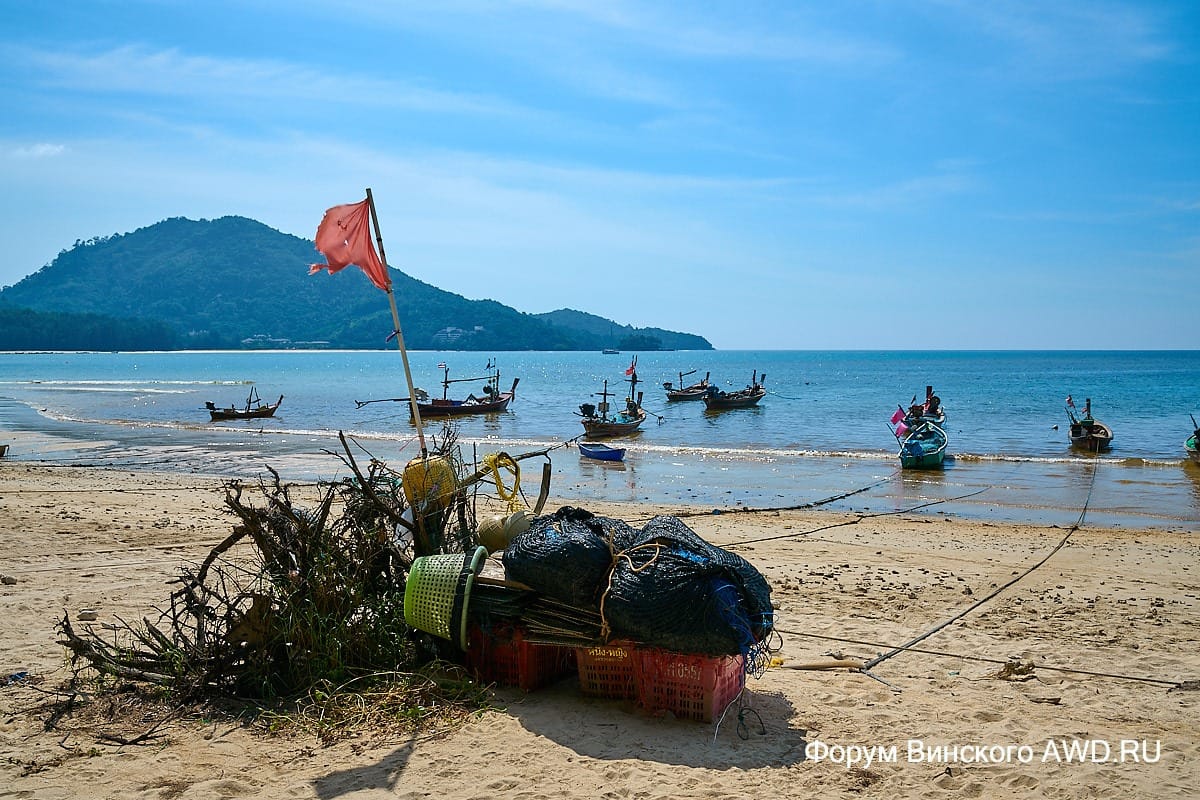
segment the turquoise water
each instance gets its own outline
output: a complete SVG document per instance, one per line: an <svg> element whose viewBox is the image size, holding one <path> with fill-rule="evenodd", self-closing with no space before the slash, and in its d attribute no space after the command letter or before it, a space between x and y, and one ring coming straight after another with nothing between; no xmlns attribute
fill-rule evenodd
<svg viewBox="0 0 1200 800"><path fill-rule="evenodd" d="M1200 529L1200 473L1185 462L1183 442L1192 430L1189 414L1200 414L1200 352L917 352L719 351L639 353L637 370L650 418L641 432L621 442L630 450L623 466L581 460L574 448L553 450L554 489L564 497L696 504L721 508L800 505L868 487L865 491L826 506L838 510L893 511L933 501L923 512L1052 524L1071 524L1087 504L1090 524ZM339 429L385 460L404 460L417 451L405 404L381 402L358 408L354 401L406 396L398 351L338 351L115 353L13 353L0 355L0 443L12 443L11 458L258 475L267 463L294 479L330 477L341 468L331 455ZM449 364L452 379L483 375L488 356L498 361L503 389L519 376L516 400L505 414L460 419L459 439L467 456L503 449L517 454L568 440L583 432L575 411L608 381L610 389L623 393L630 354L417 352L409 354L416 384L440 397L441 363ZM887 418L931 383L947 409L950 459L941 473L900 473ZM746 386L755 370L766 375L767 396L757 408L708 414L701 403L667 403L661 384L693 368L727 390ZM1097 457L1073 453L1067 445L1064 399L1070 393L1078 404L1090 396L1095 416L1115 430L1112 452ZM252 385L266 401L286 395L276 419L212 424L202 406L208 400L224 406L243 402ZM478 381L451 386L452 398L481 388Z"/></svg>

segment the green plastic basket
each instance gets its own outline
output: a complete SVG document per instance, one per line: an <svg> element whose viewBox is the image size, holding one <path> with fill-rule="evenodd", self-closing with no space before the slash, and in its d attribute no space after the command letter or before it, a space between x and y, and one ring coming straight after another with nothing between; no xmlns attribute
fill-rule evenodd
<svg viewBox="0 0 1200 800"><path fill-rule="evenodd" d="M423 556L413 560L406 583L404 602L405 622L417 629L450 640L457 634L460 647L467 648L467 610L474 581L487 555L486 547L478 547L472 555L458 554ZM465 571L462 610L457 621L452 617L458 588Z"/></svg>

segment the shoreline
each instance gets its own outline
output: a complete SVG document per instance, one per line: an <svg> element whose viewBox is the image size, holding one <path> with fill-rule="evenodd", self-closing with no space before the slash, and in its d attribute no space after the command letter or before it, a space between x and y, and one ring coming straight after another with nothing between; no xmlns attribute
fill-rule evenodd
<svg viewBox="0 0 1200 800"><path fill-rule="evenodd" d="M912 514L873 517L823 510L712 514L696 507L683 521L704 538L740 554L761 570L773 589L783 665L748 683L752 714L714 726L644 714L626 703L582 697L573 678L538 692L496 690L497 707L452 733L397 742L368 737L323 746L302 737L268 737L226 720L184 720L167 727L168 741L141 748L108 745L66 720L49 732L34 709L67 673L53 627L62 614L92 608L104 622L152 615L179 563L202 558L231 528L218 476L0 462L0 515L6 540L0 570L17 582L0 585L0 674L30 677L0 688L0 782L21 797L130 797L387 798L447 797L592 798L623 788L641 797L721 797L752 792L769 796L922 797L950 792L999 797L1190 797L1200 782L1200 692L1169 690L1178 683L1200 679L1200 655L1193 646L1200 605L1200 542L1185 532L1080 527L1046 563L973 612L919 644L872 670L877 679L844 670L808 671L791 667L841 656L867 660L946 621L1052 552L1066 529ZM548 509L572 503L637 524L656 513L687 510L658 504L574 502L553 484ZM1041 760L1048 742L1109 743L1114 759L1065 763ZM932 757L949 747L1013 747L1013 759L949 763ZM898 761L837 763L852 748L898 748ZM1160 746L1155 763L1116 761L1122 741ZM993 676L1012 657L1035 666L1029 680L1007 681ZM921 742L921 761L909 758L909 742ZM1020 748L1030 747L1038 758L1023 763Z"/></svg>
<svg viewBox="0 0 1200 800"><path fill-rule="evenodd" d="M678 508L732 511L814 506L841 513L872 514L905 512L1001 523L1067 527L1083 519L1084 525L1125 530L1160 529L1200 533L1200 464L1131 464L1121 460L1078 458L1049 461L953 459L943 470L902 470L891 459L817 456L746 457L738 454L684 453L630 445L625 462L595 462L560 442L550 454L553 468L552 489L587 502L651 503ZM347 471L335 454L341 450L336 434L309 432L302 435L262 434L253 429L220 431L131 428L107 423L58 423L45 430L22 425L9 428L7 441L13 445L4 462L201 474L208 472L252 481L272 466L288 481L328 480ZM402 465L416 453L413 440L368 440L356 442L380 460ZM467 438L460 443L464 457L505 448L503 441ZM526 462L526 489L537 481L535 462ZM541 449L524 445L507 449L516 455Z"/></svg>

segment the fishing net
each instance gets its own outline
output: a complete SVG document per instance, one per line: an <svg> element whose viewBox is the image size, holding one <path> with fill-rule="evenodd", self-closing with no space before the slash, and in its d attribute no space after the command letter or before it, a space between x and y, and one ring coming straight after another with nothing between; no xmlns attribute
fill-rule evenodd
<svg viewBox="0 0 1200 800"><path fill-rule="evenodd" d="M714 655L746 654L756 649L772 629L773 619L769 584L747 560L706 542L675 516L657 516L638 531L623 521L596 516L583 509L564 507L553 515L538 518L527 531L514 538L504 553L506 576L548 596L580 609L599 610L610 638L631 638L641 643L681 652Z"/></svg>
<svg viewBox="0 0 1200 800"><path fill-rule="evenodd" d="M515 536L504 551L503 560L506 576L511 580L519 581L552 598L579 608L595 610L599 607L600 596L606 585L614 554L628 548L638 536L637 531L623 521L594 515L586 510L567 506L550 515L535 519L528 530Z"/></svg>
<svg viewBox="0 0 1200 800"><path fill-rule="evenodd" d="M616 560L601 612L614 634L673 651L711 655L727 655L750 652L770 631L774 622L768 583L747 560L706 542L675 516L657 516L647 523L632 546L622 552Z"/></svg>

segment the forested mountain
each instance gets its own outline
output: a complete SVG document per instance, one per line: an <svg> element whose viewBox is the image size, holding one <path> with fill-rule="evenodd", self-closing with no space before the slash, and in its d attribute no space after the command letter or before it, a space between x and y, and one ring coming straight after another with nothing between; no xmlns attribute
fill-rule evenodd
<svg viewBox="0 0 1200 800"><path fill-rule="evenodd" d="M0 324L0 349L140 349L293 347L381 348L393 326L388 305L379 291L360 276L307 275L307 265L320 259L311 241L279 232L251 219L231 216L209 221L172 218L130 233L78 242L42 269L0 292L0 313L10 324ZM408 347L415 349L505 350L599 349L610 346L609 337L575 326L558 324L548 315L526 314L491 300L472 300L432 287L393 268L391 277ZM682 335L655 331L641 343L664 348L679 348L658 334ZM692 349L712 349L702 337L689 337ZM635 330L605 320L609 328L629 333ZM91 336L90 345L76 342Z"/></svg>
<svg viewBox="0 0 1200 800"><path fill-rule="evenodd" d="M569 309L537 314L538 318L557 326L584 334L595 339L601 346L629 350L713 350L711 343L699 335L675 332L657 328L637 328L627 325L620 325L610 320L590 313Z"/></svg>

